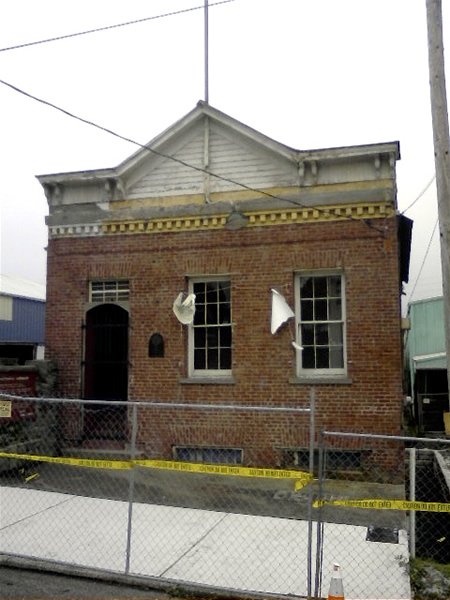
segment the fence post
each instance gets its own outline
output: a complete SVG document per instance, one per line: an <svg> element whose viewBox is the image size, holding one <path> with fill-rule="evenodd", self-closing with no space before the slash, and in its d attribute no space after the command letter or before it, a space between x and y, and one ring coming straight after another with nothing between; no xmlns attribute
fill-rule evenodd
<svg viewBox="0 0 450 600"><path fill-rule="evenodd" d="M322 576L323 541L323 521L322 506L320 502L319 504L317 522L316 558L315 579L315 585L314 598L321 598ZM319 501L324 500L323 483L325 470L324 465L324 453L325 435L322 428L319 433L318 442L318 497Z"/></svg>
<svg viewBox="0 0 450 600"><path fill-rule="evenodd" d="M127 533L126 554L125 574L129 574L130 569L131 549L132 521L133 504L134 500L135 476L135 468L133 464L129 472L129 485L128 508ZM132 408L132 427L130 445L130 457L131 461L135 460L136 456L137 421L137 403L133 401Z"/></svg>
<svg viewBox="0 0 450 600"><path fill-rule="evenodd" d="M307 578L307 593L309 598L311 597L312 587L312 512L313 490L312 481L309 485L308 496L308 535ZM309 456L309 471L313 476L314 470L315 433L315 388L313 387L310 392L310 433Z"/></svg>
<svg viewBox="0 0 450 600"><path fill-rule="evenodd" d="M410 499L413 503L416 499L416 448L412 446L409 450L410 458L409 463ZM416 551L416 538L415 534L416 524L416 515L414 510L410 510L410 557L415 559Z"/></svg>

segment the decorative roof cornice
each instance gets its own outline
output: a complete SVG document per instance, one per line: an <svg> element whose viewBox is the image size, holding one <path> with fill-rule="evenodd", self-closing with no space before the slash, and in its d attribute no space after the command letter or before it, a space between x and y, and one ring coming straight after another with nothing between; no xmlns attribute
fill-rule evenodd
<svg viewBox="0 0 450 600"><path fill-rule="evenodd" d="M166 233L207 230L234 229L228 226L231 212L221 214L196 216L190 215L159 218L120 220L109 220L102 223L71 225L57 225L49 227L49 238L74 237L93 237L107 235ZM332 222L347 220L356 220L375 219L391 217L396 214L393 204L389 202L367 203L330 205L318 207L298 207L253 211L237 211L241 218L247 222L241 226L246 228L279 225Z"/></svg>
<svg viewBox="0 0 450 600"><path fill-rule="evenodd" d="M400 158L400 147L398 141L332 148L303 150L295 149L273 139L215 108L203 101L199 101L194 108L180 119L144 145L135 142L140 148L114 168L107 168L74 172L38 175L37 179L44 188L47 196L51 197L54 186L75 185L81 186L91 183L99 183L106 179L117 180L123 186L121 179L129 172L151 156L170 158L175 157L166 155L164 149L170 141L180 135L201 119L206 118L219 124L235 134L239 134L279 156L293 162L303 169L304 163L312 164L314 170L320 162L337 162L361 159L363 157L372 157L378 170L382 156L387 156L391 169Z"/></svg>

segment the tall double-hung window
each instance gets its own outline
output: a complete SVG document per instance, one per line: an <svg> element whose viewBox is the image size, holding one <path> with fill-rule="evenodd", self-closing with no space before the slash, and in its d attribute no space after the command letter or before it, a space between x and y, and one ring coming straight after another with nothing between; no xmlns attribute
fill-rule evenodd
<svg viewBox="0 0 450 600"><path fill-rule="evenodd" d="M195 314L193 323L190 327L189 334L189 376L224 376L231 375L232 363L232 328L230 279L217 277L209 279L192 279L189 283L190 292L195 294Z"/></svg>
<svg viewBox="0 0 450 600"><path fill-rule="evenodd" d="M345 320L345 302L344 279L341 272L325 272L320 271L300 273L296 274L296 308L297 342L304 350L297 352L297 371L300 376L313 375L340 375L346 373Z"/></svg>

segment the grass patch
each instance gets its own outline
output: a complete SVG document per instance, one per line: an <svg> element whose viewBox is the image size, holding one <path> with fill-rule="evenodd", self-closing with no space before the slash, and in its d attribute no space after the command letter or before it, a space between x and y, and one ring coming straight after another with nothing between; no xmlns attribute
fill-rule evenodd
<svg viewBox="0 0 450 600"><path fill-rule="evenodd" d="M450 564L443 564L430 560L416 558L411 559L408 566L412 591L414 600L442 600L446 598L450 598Z"/></svg>

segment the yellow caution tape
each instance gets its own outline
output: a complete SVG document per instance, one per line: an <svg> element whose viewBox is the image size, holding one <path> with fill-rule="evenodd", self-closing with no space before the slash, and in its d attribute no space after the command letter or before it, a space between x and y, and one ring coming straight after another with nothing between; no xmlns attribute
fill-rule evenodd
<svg viewBox="0 0 450 600"><path fill-rule="evenodd" d="M372 499L364 500L316 500L313 504L314 509L326 505L332 505L344 507L349 507L380 510L410 510L417 511L440 512L450 512L450 503L424 502L418 501L396 500Z"/></svg>
<svg viewBox="0 0 450 600"><path fill-rule="evenodd" d="M231 475L238 476L283 479L294 479L304 481L311 481L313 476L309 473L297 471L245 467L224 465L216 465L175 461L154 460L148 459L134 460L133 463L138 466L160 469L221 475Z"/></svg>
<svg viewBox="0 0 450 600"><path fill-rule="evenodd" d="M135 466L146 467L156 469L179 471L184 472L247 477L254 477L278 479L295 480L295 489L299 489L314 479L311 473L289 470L270 469L208 464L146 459L128 460L106 460L60 457L56 457L0 452L0 458L13 458L23 460L44 462L93 468L114 469L129 469Z"/></svg>
<svg viewBox="0 0 450 600"><path fill-rule="evenodd" d="M294 481L294 491L299 491L304 488L307 484L313 481L313 477L309 478L311 479L298 480Z"/></svg>
<svg viewBox="0 0 450 600"><path fill-rule="evenodd" d="M79 466L96 468L115 469L129 469L133 467L131 461L103 460L86 459L80 458L58 457L10 453L0 452L0 458L13 458L23 460L45 462L68 465L75 466Z"/></svg>

